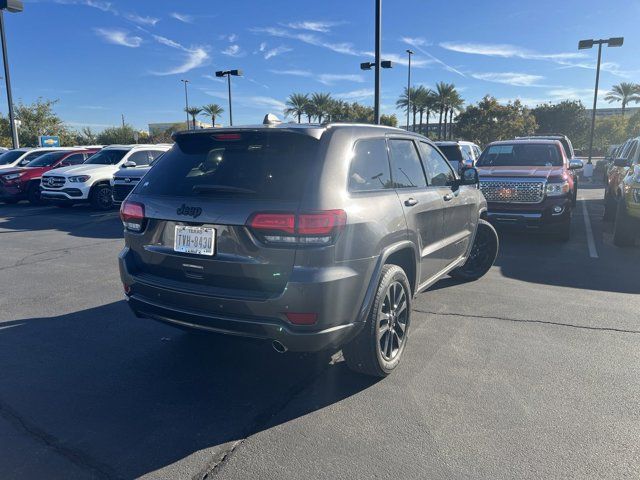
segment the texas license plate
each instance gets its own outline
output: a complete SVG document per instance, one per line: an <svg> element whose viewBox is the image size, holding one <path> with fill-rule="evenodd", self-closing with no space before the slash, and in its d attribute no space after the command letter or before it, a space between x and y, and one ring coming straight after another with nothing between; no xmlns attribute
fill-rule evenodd
<svg viewBox="0 0 640 480"><path fill-rule="evenodd" d="M175 230L174 251L184 253L213 256L215 249L215 229L208 227L186 226L175 226Z"/></svg>

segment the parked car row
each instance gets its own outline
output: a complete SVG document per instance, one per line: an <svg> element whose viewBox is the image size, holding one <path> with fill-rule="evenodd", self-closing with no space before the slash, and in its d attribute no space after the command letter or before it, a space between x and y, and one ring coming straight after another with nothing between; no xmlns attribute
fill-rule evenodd
<svg viewBox="0 0 640 480"><path fill-rule="evenodd" d="M613 222L613 242L618 246L632 246L640 233L640 137L629 139L613 151L611 155L611 160L606 171L605 186L605 205L604 220Z"/></svg>
<svg viewBox="0 0 640 480"><path fill-rule="evenodd" d="M62 207L69 207L77 203L91 203L94 208L105 210L112 208L115 203L119 203L124 197L113 198L114 176L120 169L137 170L141 177L145 169L170 148L169 143L159 145L114 145L104 148L102 146L23 149L12 150L0 155L0 200L6 203L15 203L24 199L35 204L44 200ZM127 175L131 178L136 175Z"/></svg>

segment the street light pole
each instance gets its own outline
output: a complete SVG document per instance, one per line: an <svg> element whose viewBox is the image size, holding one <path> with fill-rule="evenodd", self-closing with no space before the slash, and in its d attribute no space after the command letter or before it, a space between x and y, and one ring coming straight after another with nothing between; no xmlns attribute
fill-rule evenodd
<svg viewBox="0 0 640 480"><path fill-rule="evenodd" d="M0 2L0 39L2 46L2 50L7 96L9 118L11 131L13 148L19 148L19 140L14 110L10 77L9 64L7 51L4 18L4 8L12 12L19 12L23 10L22 2L13 0L15 1L4 1Z"/></svg>
<svg viewBox="0 0 640 480"><path fill-rule="evenodd" d="M409 131L410 120L411 98L411 58L414 53L412 50L408 49L406 51L408 55L408 72L407 95L407 131Z"/></svg>
<svg viewBox="0 0 640 480"><path fill-rule="evenodd" d="M375 0L376 3L375 8L375 73L374 100L374 124L380 124L380 92L381 84L380 79L381 57L381 18L382 0Z"/></svg>
<svg viewBox="0 0 640 480"><path fill-rule="evenodd" d="M188 93L187 86L190 81L185 79L180 80L184 83L185 93L185 102L186 122L187 130L190 130L189 121L189 115L188 111L189 107L188 98Z"/></svg>
<svg viewBox="0 0 640 480"><path fill-rule="evenodd" d="M229 122L230 126L233 126L232 111L232 104L231 81L231 76L242 76L243 73L242 70L236 69L235 70L219 71L215 72L216 77L227 77L228 81L228 92L229 114Z"/></svg>
<svg viewBox="0 0 640 480"><path fill-rule="evenodd" d="M590 131L588 165L592 166L593 148L593 144L595 125L596 112L600 73L602 50L602 45L605 44L609 47L619 47L623 45L624 39L623 37L614 37L607 39L601 39L597 40L593 39L581 40L578 46L579 49L591 49L594 45L598 45L598 51L596 71L596 76L594 96ZM586 175L587 169L585 169L585 177Z"/></svg>

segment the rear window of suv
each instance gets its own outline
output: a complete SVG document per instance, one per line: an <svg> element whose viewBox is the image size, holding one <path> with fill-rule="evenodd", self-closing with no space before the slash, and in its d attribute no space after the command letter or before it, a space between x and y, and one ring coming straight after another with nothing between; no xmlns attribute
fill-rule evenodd
<svg viewBox="0 0 640 480"><path fill-rule="evenodd" d="M458 162L463 160L461 149L459 145L437 145L439 149L445 156L449 161L454 161Z"/></svg>
<svg viewBox="0 0 640 480"><path fill-rule="evenodd" d="M477 165L482 167L503 166L563 166L563 159L556 144L508 144L492 145L485 149L478 162Z"/></svg>
<svg viewBox="0 0 640 480"><path fill-rule="evenodd" d="M267 131L211 134L187 134L179 137L173 148L162 156L145 177L144 182L136 187L135 192L142 194L174 196L247 196L253 198L296 200L300 199L310 173L311 165L317 154L319 142L315 138L295 133Z"/></svg>

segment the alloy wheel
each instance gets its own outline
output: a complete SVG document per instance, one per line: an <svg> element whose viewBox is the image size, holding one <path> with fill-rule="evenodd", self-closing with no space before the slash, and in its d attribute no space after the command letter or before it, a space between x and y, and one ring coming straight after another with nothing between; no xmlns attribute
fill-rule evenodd
<svg viewBox="0 0 640 480"><path fill-rule="evenodd" d="M398 281L394 281L388 288L378 316L378 348L382 358L386 361L394 360L401 350L406 338L409 316L407 297L407 293L403 284Z"/></svg>

